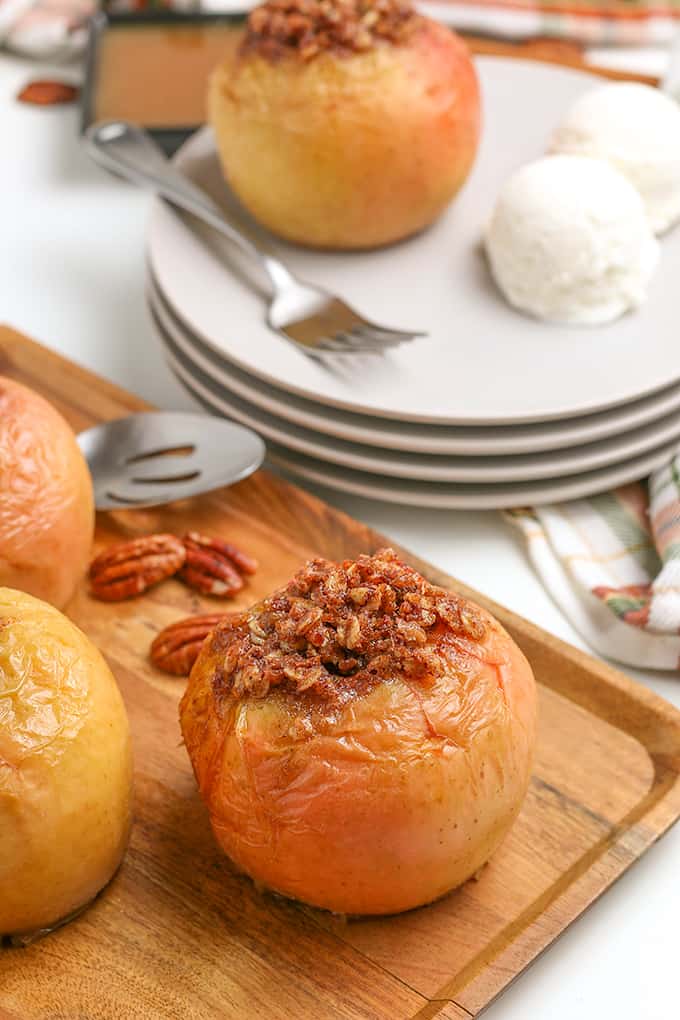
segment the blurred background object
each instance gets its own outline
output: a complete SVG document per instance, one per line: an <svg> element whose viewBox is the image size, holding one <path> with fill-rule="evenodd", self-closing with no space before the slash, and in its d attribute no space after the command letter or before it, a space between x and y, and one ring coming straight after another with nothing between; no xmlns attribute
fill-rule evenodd
<svg viewBox="0 0 680 1020"><path fill-rule="evenodd" d="M678 22L678 28L675 33L673 42L670 51L668 62L663 76L662 87L665 92L680 103L680 22Z"/></svg>
<svg viewBox="0 0 680 1020"><path fill-rule="evenodd" d="M67 59L83 52L87 41L87 21L97 8L93 0L0 0L0 43L14 52L36 58Z"/></svg>
<svg viewBox="0 0 680 1020"><path fill-rule="evenodd" d="M568 51L594 65L658 78L665 75L669 64L669 54L680 20L680 0L422 0L419 6L423 12L442 21L473 39L475 51L484 50L486 42L502 40L508 45L544 59L555 59L555 45L563 56ZM0 0L0 44L15 52L34 57L68 60L83 52L87 43L87 24L89 17L99 8L108 13L169 11L244 14L255 5L254 0L111 0L98 5L95 0Z"/></svg>

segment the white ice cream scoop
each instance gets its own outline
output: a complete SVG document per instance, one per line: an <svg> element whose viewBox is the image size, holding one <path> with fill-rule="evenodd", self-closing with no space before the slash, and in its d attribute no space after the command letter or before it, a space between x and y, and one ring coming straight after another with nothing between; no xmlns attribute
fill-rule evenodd
<svg viewBox="0 0 680 1020"><path fill-rule="evenodd" d="M658 262L659 245L652 232L639 194L626 178L605 161L572 155L551 155L523 167L507 181L500 194L486 234L485 245L494 279L510 304L541 319L570 324L595 325L605 323L640 305L646 298L648 285Z"/></svg>
<svg viewBox="0 0 680 1020"><path fill-rule="evenodd" d="M654 232L660 235L680 219L680 106L657 88L638 83L621 82L606 84L584 93L570 108L555 132L550 148L552 152L589 156L606 160L624 174L641 195Z"/></svg>

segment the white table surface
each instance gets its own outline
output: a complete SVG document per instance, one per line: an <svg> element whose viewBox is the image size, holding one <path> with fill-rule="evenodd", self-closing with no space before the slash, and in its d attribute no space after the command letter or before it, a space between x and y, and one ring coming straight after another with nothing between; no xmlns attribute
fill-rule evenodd
<svg viewBox="0 0 680 1020"><path fill-rule="evenodd" d="M193 406L166 368L146 313L143 292L143 243L150 198L92 165L77 141L77 111L73 108L33 108L14 102L17 89L34 75L49 77L50 70L0 53L0 320L166 409L187 409ZM673 1020L680 1015L680 994L677 974L680 918L680 829L678 825L552 946L487 1012L488 1020L609 1020ZM516 536L495 513L461 513L413 510L323 491L324 499L384 532L422 557L557 635L583 648L583 644L551 601L530 568ZM680 707L680 677L637 673L635 677Z"/></svg>

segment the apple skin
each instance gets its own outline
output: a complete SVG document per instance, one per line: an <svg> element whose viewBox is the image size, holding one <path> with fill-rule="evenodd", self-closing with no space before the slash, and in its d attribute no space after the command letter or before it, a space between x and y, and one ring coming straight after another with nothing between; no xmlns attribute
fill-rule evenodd
<svg viewBox="0 0 680 1020"><path fill-rule="evenodd" d="M536 688L532 671L523 654L497 621L475 605L471 610L486 622L487 631L465 666L452 655L450 671L414 686L397 674L364 696L352 698L319 725L300 702L274 687L264 696L224 697L215 682L230 647L216 631L208 638L192 671L180 708L182 734L217 841L237 867L265 888L316 907L347 915L384 915L408 910L436 900L474 875L497 849L518 815L529 783L536 728ZM446 650L446 628L432 632L434 646ZM311 727L296 735L295 724L309 718Z"/></svg>
<svg viewBox="0 0 680 1020"><path fill-rule="evenodd" d="M0 376L0 585L25 591L61 609L68 603L87 571L91 556L95 522L93 487L88 467L71 428L54 407L38 394L10 378Z"/></svg>
<svg viewBox="0 0 680 1020"><path fill-rule="evenodd" d="M0 586L0 935L32 935L56 926L87 905L112 878L125 852L131 823L132 758L128 720L122 698L109 667L91 641L54 607L25 593Z"/></svg>
<svg viewBox="0 0 680 1020"><path fill-rule="evenodd" d="M412 235L434 222L464 184L474 161L480 133L480 99L476 71L464 43L448 27L421 17L409 36L398 44L383 42L366 52L347 54L327 50L305 63L294 50L273 60L246 46L235 46L211 77L207 107L225 176L236 196L255 219L281 237L306 246L330 249L361 249L384 245Z"/></svg>

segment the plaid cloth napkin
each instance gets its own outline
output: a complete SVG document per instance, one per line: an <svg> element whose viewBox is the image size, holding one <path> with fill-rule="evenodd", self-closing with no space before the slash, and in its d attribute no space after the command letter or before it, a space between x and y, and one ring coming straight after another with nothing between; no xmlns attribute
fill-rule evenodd
<svg viewBox="0 0 680 1020"><path fill-rule="evenodd" d="M680 670L680 456L676 456L670 464L654 473L647 483L635 483L591 498L537 508L512 510L504 516L522 531L532 563L552 597L585 641L603 656L637 667L667 670Z"/></svg>

